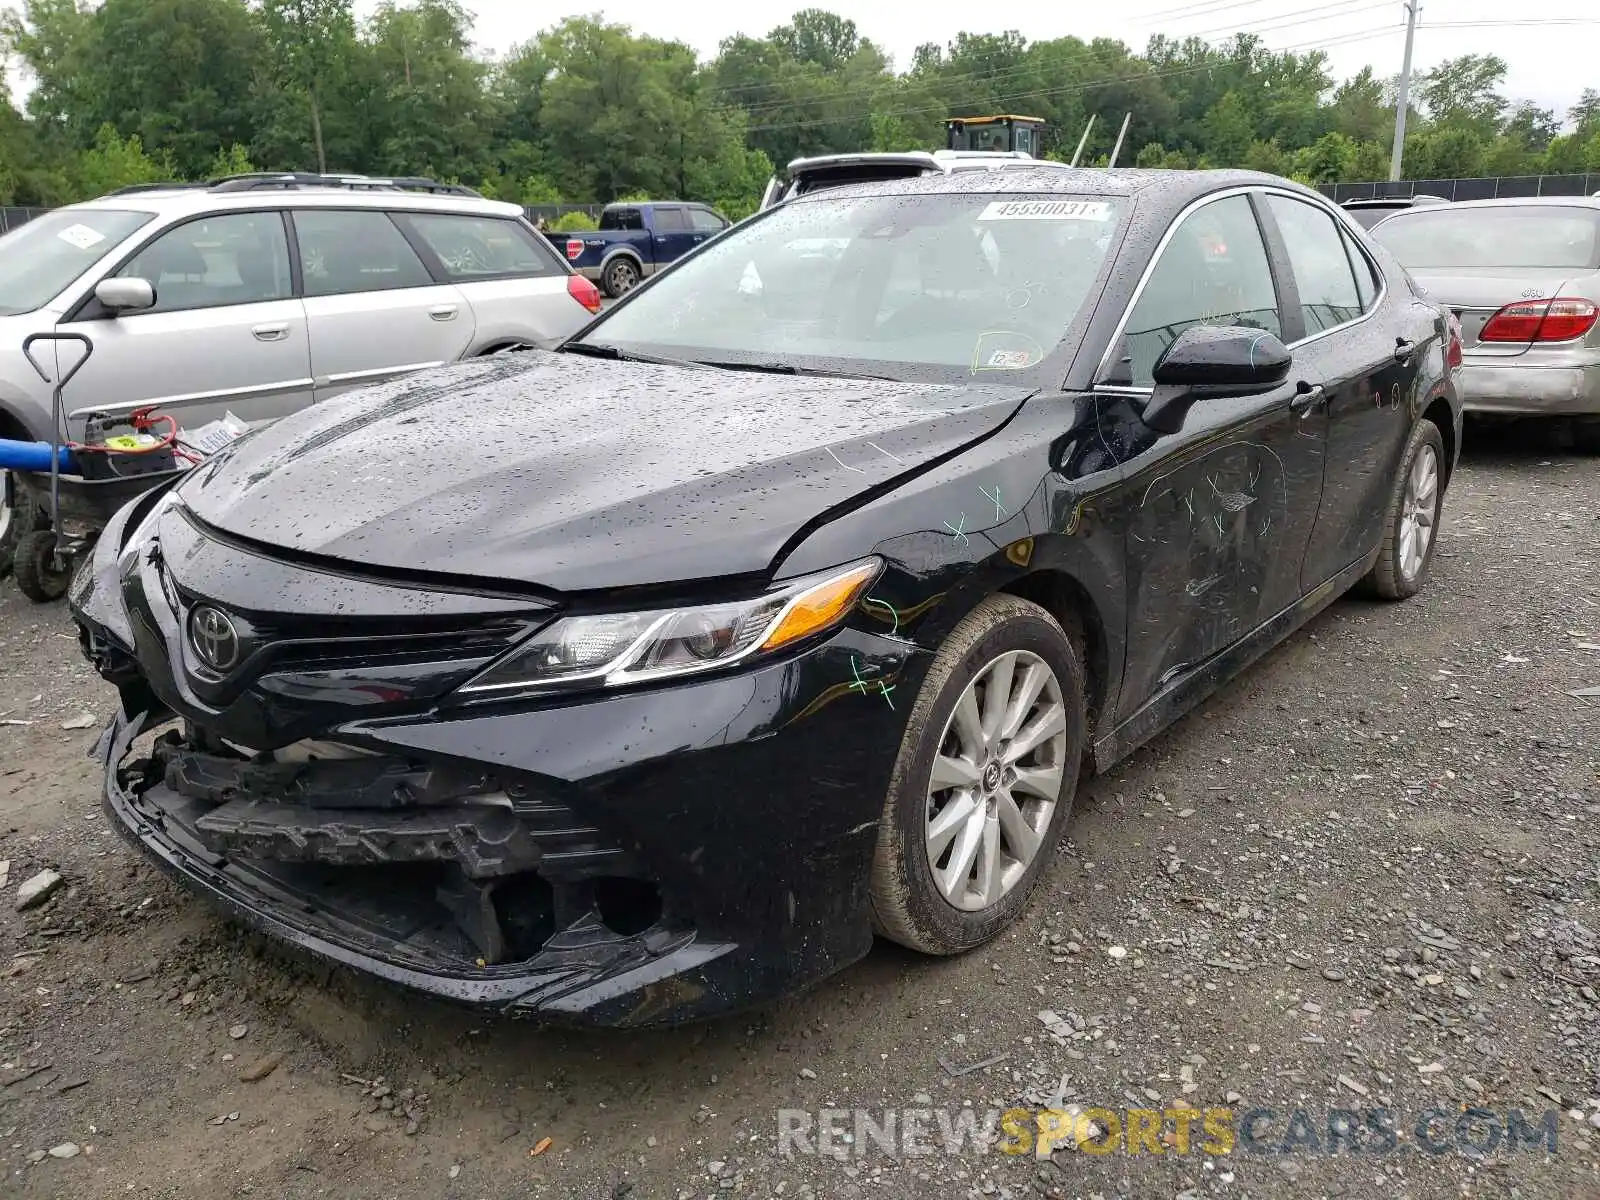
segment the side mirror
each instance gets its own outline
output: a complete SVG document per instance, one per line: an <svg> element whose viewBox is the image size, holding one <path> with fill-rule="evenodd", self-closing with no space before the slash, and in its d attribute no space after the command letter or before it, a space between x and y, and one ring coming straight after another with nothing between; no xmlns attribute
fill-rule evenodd
<svg viewBox="0 0 1600 1200"><path fill-rule="evenodd" d="M1283 384L1292 362L1292 355L1277 337L1260 329L1238 326L1195 326L1181 332L1153 367L1154 390L1141 416L1145 424L1161 433L1178 433L1191 406L1207 399L1258 394Z"/></svg>
<svg viewBox="0 0 1600 1200"><path fill-rule="evenodd" d="M156 301L155 289L149 280L137 277L115 277L101 280L94 289L95 296L102 306L114 313L137 311L153 307Z"/></svg>

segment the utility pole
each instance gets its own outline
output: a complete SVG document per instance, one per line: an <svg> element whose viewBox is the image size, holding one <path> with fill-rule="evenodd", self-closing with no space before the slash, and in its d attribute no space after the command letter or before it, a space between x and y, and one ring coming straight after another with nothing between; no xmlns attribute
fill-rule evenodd
<svg viewBox="0 0 1600 1200"><path fill-rule="evenodd" d="M1412 66L1414 36L1420 12L1420 0L1408 0L1404 5L1407 16L1407 24L1402 69L1399 79L1394 136L1389 181L1398 181L1401 177L1406 121L1409 99L1409 89Z"/></svg>
<svg viewBox="0 0 1600 1200"><path fill-rule="evenodd" d="M1125 116L1107 164L1108 169L1115 166L1118 157L1131 120L1131 110Z"/></svg>
<svg viewBox="0 0 1600 1200"><path fill-rule="evenodd" d="M1095 122L1095 114L1091 114L1069 165L1076 167L1084 150L1087 140Z"/></svg>

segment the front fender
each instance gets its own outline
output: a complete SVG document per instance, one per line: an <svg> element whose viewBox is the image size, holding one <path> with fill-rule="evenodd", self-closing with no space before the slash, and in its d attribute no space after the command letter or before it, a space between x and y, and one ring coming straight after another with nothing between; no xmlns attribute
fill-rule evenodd
<svg viewBox="0 0 1600 1200"><path fill-rule="evenodd" d="M1093 397L1057 396L1031 400L999 431L881 497L843 513L804 536L781 559L777 572L786 577L826 568L873 551L885 560L887 567L853 619L861 626L936 650L962 618L988 595L1007 589L1031 591L1026 577L1047 571L1065 577L1066 587L1045 589L1052 595L1074 595L1091 610L1080 615L1097 633L1102 667L1110 692L1121 678L1125 647L1125 559L1123 529L1100 513L1099 501L1120 486L1122 470L1099 445ZM1102 696L1101 712L1115 712L1114 695Z"/></svg>

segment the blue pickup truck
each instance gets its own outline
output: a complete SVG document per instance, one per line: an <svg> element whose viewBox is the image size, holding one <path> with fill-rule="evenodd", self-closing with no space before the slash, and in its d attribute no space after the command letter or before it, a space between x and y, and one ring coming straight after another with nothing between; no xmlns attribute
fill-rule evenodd
<svg viewBox="0 0 1600 1200"><path fill-rule="evenodd" d="M551 233L547 235L577 271L598 284L609 297L616 298L728 226L729 222L707 206L687 202L663 201L609 204L603 211L596 232Z"/></svg>

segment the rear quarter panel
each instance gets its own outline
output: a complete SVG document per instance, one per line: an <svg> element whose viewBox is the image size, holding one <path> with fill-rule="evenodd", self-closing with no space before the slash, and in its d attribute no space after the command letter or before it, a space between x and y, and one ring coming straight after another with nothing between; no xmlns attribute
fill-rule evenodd
<svg viewBox="0 0 1600 1200"><path fill-rule="evenodd" d="M474 342L469 355L513 342L523 342L549 349L575 334L589 322L591 315L569 294L566 273L535 277L464 282L456 285L471 307L475 322Z"/></svg>

